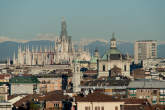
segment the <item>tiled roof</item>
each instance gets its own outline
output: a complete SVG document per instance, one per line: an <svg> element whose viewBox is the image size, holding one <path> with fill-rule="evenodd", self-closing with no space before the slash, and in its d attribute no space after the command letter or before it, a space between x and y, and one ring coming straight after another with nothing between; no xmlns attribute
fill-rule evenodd
<svg viewBox="0 0 165 110"><path fill-rule="evenodd" d="M29 95L25 96L25 97L18 101L14 104L16 107L21 106L23 104L28 103L26 102L34 100L41 101L63 101L61 100L66 99L69 97L62 94L64 93L61 91L52 91L54 92L50 92L45 95L34 94L32 95L33 94Z"/></svg>
<svg viewBox="0 0 165 110"><path fill-rule="evenodd" d="M28 95L23 98L15 103L14 102L14 106L18 107L22 106L22 105L27 103L28 102L33 101L31 100L39 97L39 95L35 94L32 95L31 93L30 95Z"/></svg>
<svg viewBox="0 0 165 110"><path fill-rule="evenodd" d="M5 77L11 77L11 75L9 74L0 74L0 79L5 79Z"/></svg>
<svg viewBox="0 0 165 110"><path fill-rule="evenodd" d="M124 104L145 104L149 102L145 99L141 99L133 98L126 98L128 99L124 99L122 100L126 103Z"/></svg>
<svg viewBox="0 0 165 110"><path fill-rule="evenodd" d="M64 96L62 91L52 91L54 92L50 92L46 94L43 98L44 100L49 101L62 101L63 99L67 99L69 97L65 95Z"/></svg>
<svg viewBox="0 0 165 110"><path fill-rule="evenodd" d="M81 96L81 95L76 96L75 99L77 102L125 102L120 100L121 99L116 99L111 96L105 94L99 91L96 92L92 93L91 93L85 96Z"/></svg>

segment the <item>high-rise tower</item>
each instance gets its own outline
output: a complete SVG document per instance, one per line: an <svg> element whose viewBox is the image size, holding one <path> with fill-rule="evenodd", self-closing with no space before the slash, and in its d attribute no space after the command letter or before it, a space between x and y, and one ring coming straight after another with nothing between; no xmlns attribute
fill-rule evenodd
<svg viewBox="0 0 165 110"><path fill-rule="evenodd" d="M78 59L76 59L72 62L74 63L73 66L73 77L72 81L73 85L73 92L80 92L81 90L79 86L80 86L80 82L81 78L79 77L81 77L80 73L81 75L80 70L80 62L79 64Z"/></svg>
<svg viewBox="0 0 165 110"><path fill-rule="evenodd" d="M157 58L157 41L155 40L138 40L140 41L136 41L134 45L134 59L136 64L138 64L140 60L141 61L149 58Z"/></svg>

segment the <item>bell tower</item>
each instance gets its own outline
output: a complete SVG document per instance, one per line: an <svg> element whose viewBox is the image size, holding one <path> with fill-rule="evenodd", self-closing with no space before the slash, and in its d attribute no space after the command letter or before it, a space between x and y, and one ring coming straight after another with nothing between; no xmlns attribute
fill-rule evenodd
<svg viewBox="0 0 165 110"><path fill-rule="evenodd" d="M116 44L115 33L113 31L112 36L112 37L110 41L110 48L116 48Z"/></svg>

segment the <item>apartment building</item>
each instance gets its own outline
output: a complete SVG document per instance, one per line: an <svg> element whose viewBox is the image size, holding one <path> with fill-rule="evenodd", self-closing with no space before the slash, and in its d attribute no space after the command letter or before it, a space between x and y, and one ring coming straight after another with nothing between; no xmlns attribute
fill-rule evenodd
<svg viewBox="0 0 165 110"><path fill-rule="evenodd" d="M136 41L134 45L134 60L137 65L139 61L150 58L157 58L157 41L155 40L138 40L140 41Z"/></svg>
<svg viewBox="0 0 165 110"><path fill-rule="evenodd" d="M144 79L146 80L142 80L138 79L140 80L135 80L130 82L128 86L128 98L132 98L133 97L142 99L146 99L152 104L160 104L165 105L165 82L163 81L157 80L153 80L149 79L149 80Z"/></svg>

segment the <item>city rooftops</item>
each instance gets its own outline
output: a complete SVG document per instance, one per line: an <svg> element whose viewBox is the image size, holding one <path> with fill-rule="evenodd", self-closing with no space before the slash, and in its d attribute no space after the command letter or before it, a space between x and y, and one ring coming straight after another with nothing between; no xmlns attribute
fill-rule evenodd
<svg viewBox="0 0 165 110"><path fill-rule="evenodd" d="M84 87L105 87L120 86L128 86L128 85L130 81L130 80L124 77L120 76L116 77L112 77L111 79L107 78L106 80L106 78L94 80L81 82L81 86ZM115 80L118 79L120 80Z"/></svg>

